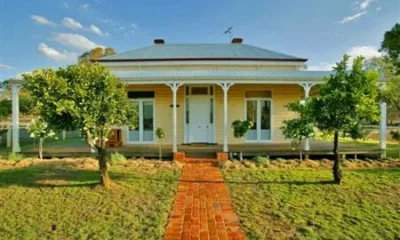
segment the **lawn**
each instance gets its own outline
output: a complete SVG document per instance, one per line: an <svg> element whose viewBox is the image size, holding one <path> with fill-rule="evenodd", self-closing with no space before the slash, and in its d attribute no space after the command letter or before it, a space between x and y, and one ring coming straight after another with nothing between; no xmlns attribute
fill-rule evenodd
<svg viewBox="0 0 400 240"><path fill-rule="evenodd" d="M99 175L95 165L92 161L83 161L80 165L73 161L54 160L58 163L53 164L44 161L33 166L23 167L0 168L0 239L161 239L164 233L181 170L172 163L151 162L144 164L135 164L136 160L124 166L111 167L110 174L114 184L112 189L106 190L97 186Z"/></svg>
<svg viewBox="0 0 400 240"><path fill-rule="evenodd" d="M282 169L252 168L250 169L227 169L223 171L235 208L248 239L386 239L400 239L400 168L362 169L344 170L345 181L342 186L333 185L328 182L333 179L330 169Z"/></svg>

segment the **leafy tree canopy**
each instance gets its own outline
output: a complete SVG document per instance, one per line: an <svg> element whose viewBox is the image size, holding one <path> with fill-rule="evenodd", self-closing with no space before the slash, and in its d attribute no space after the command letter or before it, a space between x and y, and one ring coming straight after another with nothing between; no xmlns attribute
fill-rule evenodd
<svg viewBox="0 0 400 240"><path fill-rule="evenodd" d="M396 23L394 27L389 31L385 32L384 37L384 39L381 45L381 51L386 55L384 56L388 59L392 66L393 71L396 75L400 75L400 24Z"/></svg>
<svg viewBox="0 0 400 240"><path fill-rule="evenodd" d="M116 54L116 51L112 48L106 48L104 49L100 47L98 47L86 52L79 56L78 61L81 62L87 62L91 60L99 58Z"/></svg>
<svg viewBox="0 0 400 240"><path fill-rule="evenodd" d="M81 130L85 135L89 145L97 150L103 185L108 187L109 183L106 160L106 146L105 144L113 126L128 125L133 128L137 121L136 113L129 101L125 89L125 85L117 78L105 67L97 63L92 63L88 62L86 63L71 65L66 68L59 68L58 70L48 69L39 69L30 74L25 74L24 77L26 81L25 88L29 90L34 104L35 113L46 123L50 129L62 130L74 128L75 127Z"/></svg>

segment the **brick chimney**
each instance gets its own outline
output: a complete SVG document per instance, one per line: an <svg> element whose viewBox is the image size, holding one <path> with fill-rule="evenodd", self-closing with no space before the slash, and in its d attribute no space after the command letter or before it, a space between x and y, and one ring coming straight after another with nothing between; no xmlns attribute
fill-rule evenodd
<svg viewBox="0 0 400 240"><path fill-rule="evenodd" d="M154 44L165 44L165 40L163 39L154 39Z"/></svg>
<svg viewBox="0 0 400 240"><path fill-rule="evenodd" d="M231 43L236 44L241 44L243 42L243 38L233 38L231 42Z"/></svg>

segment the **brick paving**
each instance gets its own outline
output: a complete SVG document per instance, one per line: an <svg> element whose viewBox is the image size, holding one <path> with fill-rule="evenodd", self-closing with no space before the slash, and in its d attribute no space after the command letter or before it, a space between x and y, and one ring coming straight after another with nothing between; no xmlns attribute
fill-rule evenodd
<svg viewBox="0 0 400 240"><path fill-rule="evenodd" d="M239 220L234 211L232 202L220 171L215 165L217 161L211 160L198 160L192 159L185 161L182 175L179 183L174 205L169 217L169 221L164 238L165 240L180 239L208 239L212 240L235 239L245 239L244 233L240 225Z"/></svg>

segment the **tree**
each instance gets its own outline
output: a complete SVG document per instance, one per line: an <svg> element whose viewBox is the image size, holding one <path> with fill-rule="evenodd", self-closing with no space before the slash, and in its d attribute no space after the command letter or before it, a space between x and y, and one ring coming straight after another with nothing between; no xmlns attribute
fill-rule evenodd
<svg viewBox="0 0 400 240"><path fill-rule="evenodd" d="M103 66L97 63L92 63L88 62L86 63L71 65L66 68L61 68L57 70L49 69L39 69L30 74L24 74L25 82L24 87L29 90L35 106L35 111L40 118L47 123L50 129L63 130L67 130L75 127L83 133L90 147L96 150L99 166L101 178L101 184L107 188L111 185L108 173L106 142L113 126L129 125L131 128L135 126L137 120L135 111L127 97L125 85L109 71Z"/></svg>
<svg viewBox="0 0 400 240"><path fill-rule="evenodd" d="M164 131L163 129L159 127L158 129L157 127L156 134L157 138L159 139L159 160L162 160L162 142L165 136Z"/></svg>
<svg viewBox="0 0 400 240"><path fill-rule="evenodd" d="M384 53L385 57L391 64L392 70L394 74L399 75L400 73L400 24L396 23L393 28L389 31L385 32L383 42L381 43L381 47L380 51Z"/></svg>
<svg viewBox="0 0 400 240"><path fill-rule="evenodd" d="M41 119L40 118L38 119L33 119L29 125L27 127L29 134L30 132L30 137L39 139L39 148L38 146L39 155L40 159L43 159L43 143L46 138L56 138L56 132L51 129L50 129L48 124Z"/></svg>
<svg viewBox="0 0 400 240"><path fill-rule="evenodd" d="M297 113L299 117L297 118L286 120L283 121L283 125L281 128L282 132L286 139L291 139L291 144L294 149L298 148L302 141L305 139L314 137L314 132L312 114L310 107L311 105L304 102L296 102L294 103L290 103L286 106L289 110ZM300 148L300 160L302 160L302 148Z"/></svg>
<svg viewBox="0 0 400 240"><path fill-rule="evenodd" d="M333 170L334 182L338 184L342 184L342 174L340 164L340 158L338 150L339 135L347 133L356 125L366 121L378 121L379 115L379 110L377 102L378 94L377 81L379 77L377 71L363 69L363 58L359 57L354 60L351 70L348 72L348 62L349 56L345 55L342 61L338 62L334 69L334 73L327 79L325 84L320 87L320 97L311 100L315 125L321 130L326 132L333 133L334 137L333 145L334 159Z"/></svg>
<svg viewBox="0 0 400 240"><path fill-rule="evenodd" d="M306 123L311 120L317 128L326 133L333 134L334 138L333 143L334 163L332 169L335 184L342 184L342 176L339 151L338 147L339 143L339 135L345 135L354 130L354 126L358 126L364 122L371 122L378 121L379 115L377 82L379 75L375 70L364 70L363 66L363 57L356 58L353 62L352 68L348 71L348 64L349 56L345 55L341 61L336 64L330 77L325 79L325 84L321 85L319 97L311 99L305 103L305 114L299 115L300 119Z"/></svg>
<svg viewBox="0 0 400 240"><path fill-rule="evenodd" d="M106 48L104 49L100 47L98 47L86 52L85 52L81 55L78 58L78 62L87 62L91 60L99 58L116 54L116 51L112 48Z"/></svg>
<svg viewBox="0 0 400 240"><path fill-rule="evenodd" d="M234 132L234 137L240 139L247 135L248 130L252 128L253 124L254 123L250 120L236 120L232 122L233 134ZM240 151L240 159L242 162L243 158L242 151Z"/></svg>

